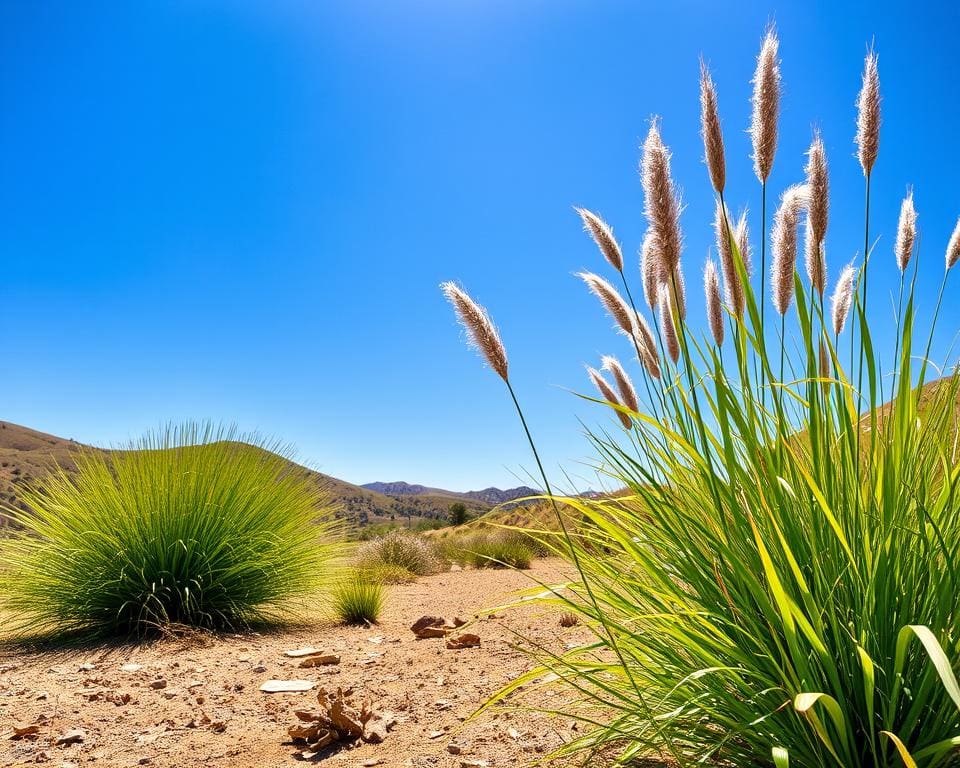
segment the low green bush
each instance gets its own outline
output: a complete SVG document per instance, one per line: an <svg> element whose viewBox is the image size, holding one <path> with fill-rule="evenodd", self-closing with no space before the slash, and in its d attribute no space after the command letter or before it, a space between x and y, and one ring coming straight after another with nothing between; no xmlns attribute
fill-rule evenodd
<svg viewBox="0 0 960 768"><path fill-rule="evenodd" d="M399 530L393 530L384 535L361 544L357 551L356 560L358 566L369 569L379 566L394 566L403 568L418 576L428 575L438 571L439 565L429 544L419 536Z"/></svg>
<svg viewBox="0 0 960 768"><path fill-rule="evenodd" d="M189 424L147 436L127 449L108 452L81 449L76 456L76 473L59 470L22 492L31 511L9 510L23 528L22 534L0 541L0 570L5 571L4 603L16 627L33 631L97 634L142 634L162 625L181 624L204 628L238 628L255 621L280 618L292 608L294 599L312 598L330 580L340 556L342 530L325 495L307 471L291 463L284 448L224 429Z"/></svg>
<svg viewBox="0 0 960 768"><path fill-rule="evenodd" d="M343 624L369 624L376 623L382 610L385 593L382 583L364 572L357 572L351 579L345 580L338 584L334 591L333 598L334 613Z"/></svg>

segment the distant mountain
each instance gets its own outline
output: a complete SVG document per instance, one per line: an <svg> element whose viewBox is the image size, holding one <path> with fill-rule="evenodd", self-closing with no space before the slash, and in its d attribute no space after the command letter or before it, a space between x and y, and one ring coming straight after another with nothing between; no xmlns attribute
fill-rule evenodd
<svg viewBox="0 0 960 768"><path fill-rule="evenodd" d="M454 496L464 502L471 516L483 515L495 503L428 488L415 494L387 494L354 485L330 476L306 469L326 491L341 515L357 525L394 521L401 522L407 519L446 519ZM39 480L55 465L72 472L75 468L73 457L76 451L84 449L101 450L8 422L0 422L0 531L10 523L9 517L3 513L3 505L23 510L26 506L19 495L22 484L32 484Z"/></svg>
<svg viewBox="0 0 960 768"><path fill-rule="evenodd" d="M472 491L462 494L467 498L487 503L492 505L496 505L508 503L520 498L539 495L540 492L532 488L524 486L503 490L494 487L490 487L479 491Z"/></svg>
<svg viewBox="0 0 960 768"><path fill-rule="evenodd" d="M529 487L523 486L504 490L494 487L490 487L479 491L457 492L423 486L400 481L394 482L376 482L365 484L359 487L390 496L412 496L433 495L477 501L492 505L507 503L523 497L537 495L539 492Z"/></svg>
<svg viewBox="0 0 960 768"><path fill-rule="evenodd" d="M360 487L380 493L392 496L415 496L431 494L458 497L462 496L463 494L400 481L394 482L374 482L361 485Z"/></svg>

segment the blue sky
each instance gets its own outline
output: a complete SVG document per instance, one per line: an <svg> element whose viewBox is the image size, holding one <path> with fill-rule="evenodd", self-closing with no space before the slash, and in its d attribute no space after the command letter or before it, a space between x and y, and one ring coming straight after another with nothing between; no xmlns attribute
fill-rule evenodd
<svg viewBox="0 0 960 768"><path fill-rule="evenodd" d="M437 285L456 278L491 309L509 350L513 377L552 472L561 467L593 485L581 425L610 418L569 394L587 389L582 366L604 353L629 354L572 272L604 267L570 207L583 204L604 214L622 241L632 270L644 229L637 161L650 116L658 113L684 195L687 281L696 284L711 238L712 199L698 134L698 55L705 55L717 83L728 151L728 202L750 206L756 246L760 192L748 158L749 81L765 24L775 20L781 37L784 89L780 144L770 183L773 194L800 179L812 127L821 127L831 165L832 217L827 239L830 280L862 249L862 175L853 155L855 104L864 54L872 40L880 56L884 124L873 189L873 230L880 238L872 280L878 324L888 318L896 272L891 251L900 199L913 184L922 239L921 315L928 311L942 271L942 252L960 210L958 11L948 3L759 3L495 2L7 2L0 4L0 250L0 309L4 343L0 417L84 442L113 445L170 419L201 418L233 422L295 443L304 462L355 483L400 479L456 489L513 484L531 463L502 384L467 351ZM955 300L947 302L937 343L944 353L960 319ZM690 322L702 325L698 288Z"/></svg>

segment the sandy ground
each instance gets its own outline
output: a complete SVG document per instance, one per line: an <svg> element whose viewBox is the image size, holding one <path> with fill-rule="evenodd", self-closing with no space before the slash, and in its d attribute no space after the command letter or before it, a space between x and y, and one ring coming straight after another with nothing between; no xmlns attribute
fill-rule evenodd
<svg viewBox="0 0 960 768"><path fill-rule="evenodd" d="M516 630L554 650L588 638L583 627L560 628L557 615L532 606L477 619L468 630L481 636L480 648L448 650L443 639L417 640L408 627L423 614L473 619L480 610L505 603L513 592L533 586L529 578L521 572L484 570L447 573L421 579L415 584L390 587L382 620L374 627L345 627L323 624L271 634L252 634L70 650L0 652L0 765L105 766L188 766L215 763L237 768L304 764L303 747L291 742L286 729L297 722L293 710L316 708L316 692L266 694L258 688L267 679L305 679L331 690L352 688L354 698L398 717L385 742L324 751L308 760L332 766L413 766L417 768L524 765L534 761L572 735L570 720L501 710L464 722L489 695L533 664L511 645ZM305 646L330 650L342 658L337 666L302 669L283 652ZM548 581L561 578L561 562L537 561L531 575ZM34 736L13 740L13 727L38 725ZM59 746L57 740L79 728L83 741Z"/></svg>

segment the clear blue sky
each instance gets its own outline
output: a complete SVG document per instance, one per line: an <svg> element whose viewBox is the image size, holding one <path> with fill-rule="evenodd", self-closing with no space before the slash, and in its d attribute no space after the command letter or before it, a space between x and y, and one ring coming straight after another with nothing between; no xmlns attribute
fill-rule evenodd
<svg viewBox="0 0 960 768"><path fill-rule="evenodd" d="M603 266L570 207L585 204L606 216L622 240L632 269L643 232L637 150L652 114L659 114L685 200L686 273L695 287L710 240L711 196L698 133L698 55L705 55L717 82L728 150L728 201L759 213L759 189L748 160L749 81L764 25L772 19L780 31L784 82L781 140L771 180L773 193L800 179L812 125L822 128L833 175L832 223L827 238L830 279L862 248L862 178L852 140L863 54L873 40L879 53L884 112L874 191L874 231L880 238L873 280L878 316L888 317L895 272L891 250L901 196L914 184L926 265L921 291L929 297L941 274L943 249L960 209L959 17L953 3L793 3L463 2L36 2L7 0L0 5L0 318L3 334L0 418L102 446L122 441L169 419L210 417L295 442L305 463L353 482L401 479L457 489L510 484L531 463L501 383L466 349L437 285L456 278L491 309L507 342L514 378L550 465L592 479L579 463L590 455L577 418L593 423L609 418L568 393L587 390L581 363L628 351L572 272ZM955 298L948 302L938 343L944 352L960 317ZM700 289L693 287L692 322L702 323Z"/></svg>

